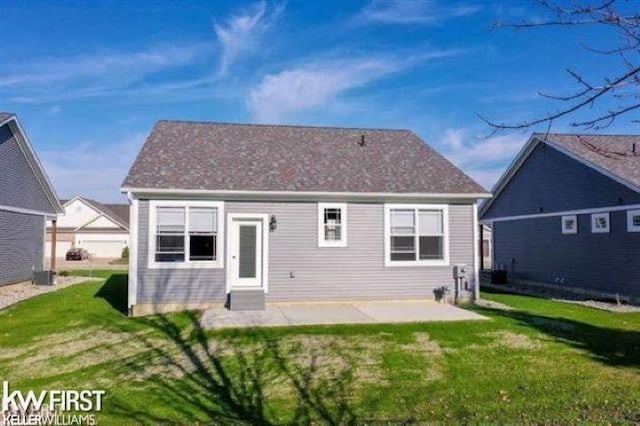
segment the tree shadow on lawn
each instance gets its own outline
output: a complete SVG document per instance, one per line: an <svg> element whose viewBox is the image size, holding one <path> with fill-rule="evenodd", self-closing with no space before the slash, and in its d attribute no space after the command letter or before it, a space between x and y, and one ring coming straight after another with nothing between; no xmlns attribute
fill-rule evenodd
<svg viewBox="0 0 640 426"><path fill-rule="evenodd" d="M94 297L103 299L108 303L117 311L123 314L127 315L127 301L128 293L127 295L128 275L125 273L117 273L109 276L105 282L96 293Z"/></svg>
<svg viewBox="0 0 640 426"><path fill-rule="evenodd" d="M268 335L261 329L242 330L237 333L231 331L211 337L202 328L196 312L186 312L177 316L159 315L143 319L169 343L164 345L150 337L140 336L149 352L148 360L153 358L152 364L140 365L140 360L129 362L126 368L131 371L140 371L146 389L153 388L168 411L173 412L164 418L144 408L134 407L125 401L110 403L112 412L120 417L142 423L211 421L215 422L260 424L320 422L330 424L354 424L357 419L351 407L350 397L353 392L354 360L342 353L339 347L323 347L304 354L298 354L295 348L285 343L275 334ZM270 403L274 397L281 403L294 406L287 419L280 419ZM330 352L337 360L329 367L321 360ZM160 368L154 372L154 365Z"/></svg>
<svg viewBox="0 0 640 426"><path fill-rule="evenodd" d="M516 310L511 311L488 308L479 308L478 311L483 311L494 316L499 316L515 320L520 324L537 330L581 350L587 351L592 358L607 365L640 368L640 331L602 327L587 323L565 318L543 316Z"/></svg>

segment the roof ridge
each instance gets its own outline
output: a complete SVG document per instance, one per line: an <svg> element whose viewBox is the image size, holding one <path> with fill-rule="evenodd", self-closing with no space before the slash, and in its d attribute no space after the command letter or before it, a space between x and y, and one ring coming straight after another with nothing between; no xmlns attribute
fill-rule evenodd
<svg viewBox="0 0 640 426"><path fill-rule="evenodd" d="M411 129L395 128L378 128L356 127L325 126L313 125L274 124L248 123L230 122L210 121L188 120L173 120L163 119L156 122L159 123L163 122L168 123L187 123L198 124L221 125L244 127L286 127L290 128L313 129L342 130L359 130L380 131L411 132Z"/></svg>
<svg viewBox="0 0 640 426"><path fill-rule="evenodd" d="M591 136L612 137L640 137L640 134L635 134L613 133L561 133L555 132L551 133L537 132L533 135L547 135L552 136L550 135L563 136Z"/></svg>

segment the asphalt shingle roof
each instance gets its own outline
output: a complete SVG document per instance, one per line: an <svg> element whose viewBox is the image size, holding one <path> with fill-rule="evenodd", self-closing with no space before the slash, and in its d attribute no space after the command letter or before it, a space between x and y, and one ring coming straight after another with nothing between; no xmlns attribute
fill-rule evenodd
<svg viewBox="0 0 640 426"><path fill-rule="evenodd" d="M591 135L569 134L549 134L547 138L574 154L591 163L640 188L640 136L636 135ZM633 148L634 143L636 151L634 155ZM543 140L545 135L539 135Z"/></svg>
<svg viewBox="0 0 640 426"><path fill-rule="evenodd" d="M0 112L0 122L2 122L14 116L14 114L6 112Z"/></svg>
<svg viewBox="0 0 640 426"><path fill-rule="evenodd" d="M160 121L154 127L122 185L127 188L260 191L346 192L369 193L486 193L484 189L409 130L354 129L292 126L230 124L174 121ZM364 136L364 147L360 144Z"/></svg>

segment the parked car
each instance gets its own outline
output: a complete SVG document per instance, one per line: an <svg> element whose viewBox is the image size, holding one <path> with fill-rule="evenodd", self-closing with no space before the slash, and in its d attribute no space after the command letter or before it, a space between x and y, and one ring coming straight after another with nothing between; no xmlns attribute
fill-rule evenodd
<svg viewBox="0 0 640 426"><path fill-rule="evenodd" d="M89 258L89 254L87 250L80 248L71 248L66 254L66 260L84 260Z"/></svg>

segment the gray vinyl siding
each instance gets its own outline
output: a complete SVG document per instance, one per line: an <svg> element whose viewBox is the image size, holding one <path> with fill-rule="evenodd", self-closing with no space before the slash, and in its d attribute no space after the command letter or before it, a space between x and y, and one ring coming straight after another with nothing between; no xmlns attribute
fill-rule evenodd
<svg viewBox="0 0 640 426"><path fill-rule="evenodd" d="M33 170L26 159L14 135L8 125L0 126L0 205L15 207L56 214Z"/></svg>
<svg viewBox="0 0 640 426"><path fill-rule="evenodd" d="M534 150L509 183L495 199L487 212L483 215L483 219L489 219L510 216L556 212L620 205L640 204L640 194L572 158L545 144L540 143Z"/></svg>
<svg viewBox="0 0 640 426"><path fill-rule="evenodd" d="M610 234L595 234L591 232L590 215L578 215L578 234L563 235L561 231L561 216L520 220L495 222L493 227L495 264L506 269L517 278L550 283L558 283L563 279L565 285L611 293L618 293L630 296L640 296L640 232L627 232L626 211L610 212Z"/></svg>
<svg viewBox="0 0 640 426"><path fill-rule="evenodd" d="M268 301L297 301L433 297L434 288L452 284L451 266L422 266L384 267L384 203L348 203L348 246L332 248L317 247L317 204L313 202L225 202L225 213L257 213L275 215L277 219L277 229L269 234L269 286ZM226 297L224 269L147 269L148 221L148 201L141 200L139 204L138 303L224 301ZM461 263L473 266L473 209L470 205L451 205L449 210L450 246L450 264ZM296 278L289 278L292 271Z"/></svg>
<svg viewBox="0 0 640 426"><path fill-rule="evenodd" d="M0 255L0 285L32 279L33 270L42 270L44 238L44 217L42 216L17 213L0 210Z"/></svg>

